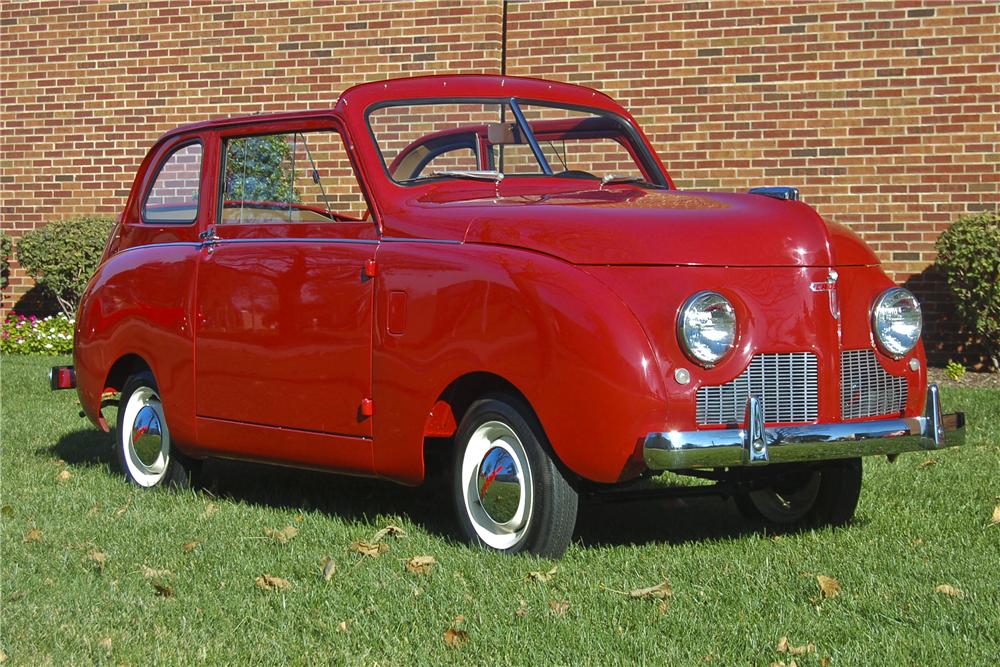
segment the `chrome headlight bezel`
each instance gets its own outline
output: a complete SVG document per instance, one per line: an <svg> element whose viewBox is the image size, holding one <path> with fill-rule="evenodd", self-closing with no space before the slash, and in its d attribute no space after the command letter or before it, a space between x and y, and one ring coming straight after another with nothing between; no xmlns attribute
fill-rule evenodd
<svg viewBox="0 0 1000 667"><path fill-rule="evenodd" d="M900 287L892 287L882 292L873 303L871 311L871 328L874 340L882 352L894 359L899 359L910 353L919 342L922 331L922 310L919 302L910 291ZM891 309L898 309L894 313Z"/></svg>
<svg viewBox="0 0 1000 667"><path fill-rule="evenodd" d="M691 295L683 304L678 313L676 327L678 343L687 357L702 367L711 368L727 357L735 349L738 330L735 310L732 303L722 294L709 290L703 290ZM721 325L720 329L728 329L725 337L713 340L702 335L707 328L698 324L693 317L700 314L704 318L705 314L713 312L722 315L721 321L713 318L712 325Z"/></svg>

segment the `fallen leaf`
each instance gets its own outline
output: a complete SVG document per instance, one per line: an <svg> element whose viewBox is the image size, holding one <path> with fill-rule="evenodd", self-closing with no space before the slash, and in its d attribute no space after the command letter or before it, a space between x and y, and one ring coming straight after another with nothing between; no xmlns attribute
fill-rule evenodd
<svg viewBox="0 0 1000 667"><path fill-rule="evenodd" d="M820 666L823 667L828 667L831 665L832 661L830 657L826 656L820 658Z"/></svg>
<svg viewBox="0 0 1000 667"><path fill-rule="evenodd" d="M8 504L4 504L0 510L0 514L5 517L12 517L14 513L13 507Z"/></svg>
<svg viewBox="0 0 1000 667"><path fill-rule="evenodd" d="M417 574L428 574L430 571L432 566L438 563L433 556L413 556L406 561L406 571Z"/></svg>
<svg viewBox="0 0 1000 667"><path fill-rule="evenodd" d="M460 646L468 641L468 632L450 627L444 631L443 637L446 644L453 648L459 648Z"/></svg>
<svg viewBox="0 0 1000 667"><path fill-rule="evenodd" d="M934 592L943 594L952 597L964 597L964 593L962 590L948 584L942 584L934 587Z"/></svg>
<svg viewBox="0 0 1000 667"><path fill-rule="evenodd" d="M527 574L526 579L544 582L551 580L556 573L558 568L554 565L548 572L536 571L532 571Z"/></svg>
<svg viewBox="0 0 1000 667"><path fill-rule="evenodd" d="M817 575L816 579L819 585L822 597L825 598L832 598L836 596L840 593L841 589L840 583L835 578L823 575Z"/></svg>
<svg viewBox="0 0 1000 667"><path fill-rule="evenodd" d="M929 467L938 463L935 459L931 459L929 458L920 463L918 467L922 469Z"/></svg>
<svg viewBox="0 0 1000 667"><path fill-rule="evenodd" d="M389 545L381 542L377 543L370 543L359 540L354 542L349 546L350 550L369 557L376 558L389 549Z"/></svg>
<svg viewBox="0 0 1000 667"><path fill-rule="evenodd" d="M269 528L264 528L265 535L275 541L281 544L287 544L298 534L299 530L290 524L283 529L277 530Z"/></svg>
<svg viewBox="0 0 1000 667"><path fill-rule="evenodd" d="M802 646L794 647L789 647L788 652L792 655L803 655L815 652L815 645L812 643L808 643Z"/></svg>
<svg viewBox="0 0 1000 667"><path fill-rule="evenodd" d="M199 547L200 542L196 540L192 540L184 544L182 548L185 553L190 552L194 550L198 545Z"/></svg>
<svg viewBox="0 0 1000 667"><path fill-rule="evenodd" d="M777 652L782 653L786 653L789 648L789 644L788 640L786 636L782 636L779 640L776 648Z"/></svg>
<svg viewBox="0 0 1000 667"><path fill-rule="evenodd" d="M8 656L1 648L0 650L0 663L6 662L8 658Z"/></svg>
<svg viewBox="0 0 1000 667"><path fill-rule="evenodd" d="M102 552L93 548L87 555L85 558L95 564L100 571L103 571L107 561L107 556Z"/></svg>
<svg viewBox="0 0 1000 667"><path fill-rule="evenodd" d="M330 580L336 572L336 565L332 558L327 556L322 560L321 567L321 576L326 581Z"/></svg>
<svg viewBox="0 0 1000 667"><path fill-rule="evenodd" d="M348 627L348 622L346 621L341 621L336 627L336 631L339 632L346 632Z"/></svg>
<svg viewBox="0 0 1000 667"><path fill-rule="evenodd" d="M565 615L570 605L568 601L564 601L550 600L548 604L550 610L554 615L561 616Z"/></svg>
<svg viewBox="0 0 1000 667"><path fill-rule="evenodd" d="M122 516L129 508L131 503L131 499L129 499L125 505L116 509L114 513L116 517Z"/></svg>
<svg viewBox="0 0 1000 667"><path fill-rule="evenodd" d="M170 598L174 596L174 591L171 585L158 582L153 582L152 584L156 592L156 595L166 598Z"/></svg>
<svg viewBox="0 0 1000 667"><path fill-rule="evenodd" d="M43 534L41 530L36 528L30 528L26 533L23 538L23 542L28 543L37 542L42 540Z"/></svg>
<svg viewBox="0 0 1000 667"><path fill-rule="evenodd" d="M160 578L172 576L172 573L166 569L156 569L143 565L142 568L143 576L146 578Z"/></svg>
<svg viewBox="0 0 1000 667"><path fill-rule="evenodd" d="M654 586L632 590L629 594L629 597L639 599L664 599L672 596L672 587L667 579Z"/></svg>
<svg viewBox="0 0 1000 667"><path fill-rule="evenodd" d="M290 588L291 584L288 580L268 574L254 578L257 587L263 590L286 590Z"/></svg>
<svg viewBox="0 0 1000 667"><path fill-rule="evenodd" d="M206 507L202 514L202 518L208 518L215 514L218 510L218 506L213 502L209 502Z"/></svg>
<svg viewBox="0 0 1000 667"><path fill-rule="evenodd" d="M519 605L514 614L519 617L523 617L527 614L528 606L527 602L523 599L519 600Z"/></svg>
<svg viewBox="0 0 1000 667"><path fill-rule="evenodd" d="M378 543L387 536L392 537L399 537L407 535L405 531L397 526L391 524L376 532L372 539L372 543Z"/></svg>
<svg viewBox="0 0 1000 667"><path fill-rule="evenodd" d="M62 470L57 476L58 481L66 481L70 479L71 475L70 471L66 470Z"/></svg>
<svg viewBox="0 0 1000 667"><path fill-rule="evenodd" d="M991 519L991 523L995 525L1000 523L1000 505L998 505L994 508Z"/></svg>
<svg viewBox="0 0 1000 667"><path fill-rule="evenodd" d="M296 523L301 523L304 519L304 517L301 513L296 515L295 520Z"/></svg>
<svg viewBox="0 0 1000 667"><path fill-rule="evenodd" d="M113 644L111 637L105 637L99 641L99 646L107 652L111 652Z"/></svg>

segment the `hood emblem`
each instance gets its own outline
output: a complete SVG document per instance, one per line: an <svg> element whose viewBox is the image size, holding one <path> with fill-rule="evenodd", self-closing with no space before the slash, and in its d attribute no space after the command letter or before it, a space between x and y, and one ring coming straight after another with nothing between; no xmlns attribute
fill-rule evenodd
<svg viewBox="0 0 1000 667"><path fill-rule="evenodd" d="M826 281L814 282L810 283L810 290L814 292L828 292L829 306L831 314L835 319L839 319L839 303L836 288L838 278L838 274L835 270L830 269Z"/></svg>

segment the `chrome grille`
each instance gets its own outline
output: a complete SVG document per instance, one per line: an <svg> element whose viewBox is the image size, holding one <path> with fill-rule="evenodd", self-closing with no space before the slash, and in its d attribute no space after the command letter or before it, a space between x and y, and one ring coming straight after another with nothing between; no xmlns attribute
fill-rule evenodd
<svg viewBox="0 0 1000 667"><path fill-rule="evenodd" d="M889 375L878 361L872 349L844 350L841 354L841 393L842 419L849 419L902 413L905 408L908 395L908 386L905 377Z"/></svg>
<svg viewBox="0 0 1000 667"><path fill-rule="evenodd" d="M701 425L742 423L749 395L756 395L762 398L765 422L813 422L818 417L817 362L815 355L807 352L792 353L763 354L755 355L746 370L730 382L720 385L700 387L697 393L697 422Z"/></svg>

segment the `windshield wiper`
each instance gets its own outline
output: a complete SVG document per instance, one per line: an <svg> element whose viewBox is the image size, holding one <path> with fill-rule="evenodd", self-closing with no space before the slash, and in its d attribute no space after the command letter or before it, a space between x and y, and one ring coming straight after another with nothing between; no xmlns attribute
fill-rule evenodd
<svg viewBox="0 0 1000 667"><path fill-rule="evenodd" d="M636 183L646 187L660 189L664 189L663 186L647 181L640 177L636 176L624 175L608 174L601 178L601 190L606 184L621 183Z"/></svg>
<svg viewBox="0 0 1000 667"><path fill-rule="evenodd" d="M446 170L432 172L432 176L437 177L446 177L493 181L498 183L503 180L504 174L495 170Z"/></svg>

